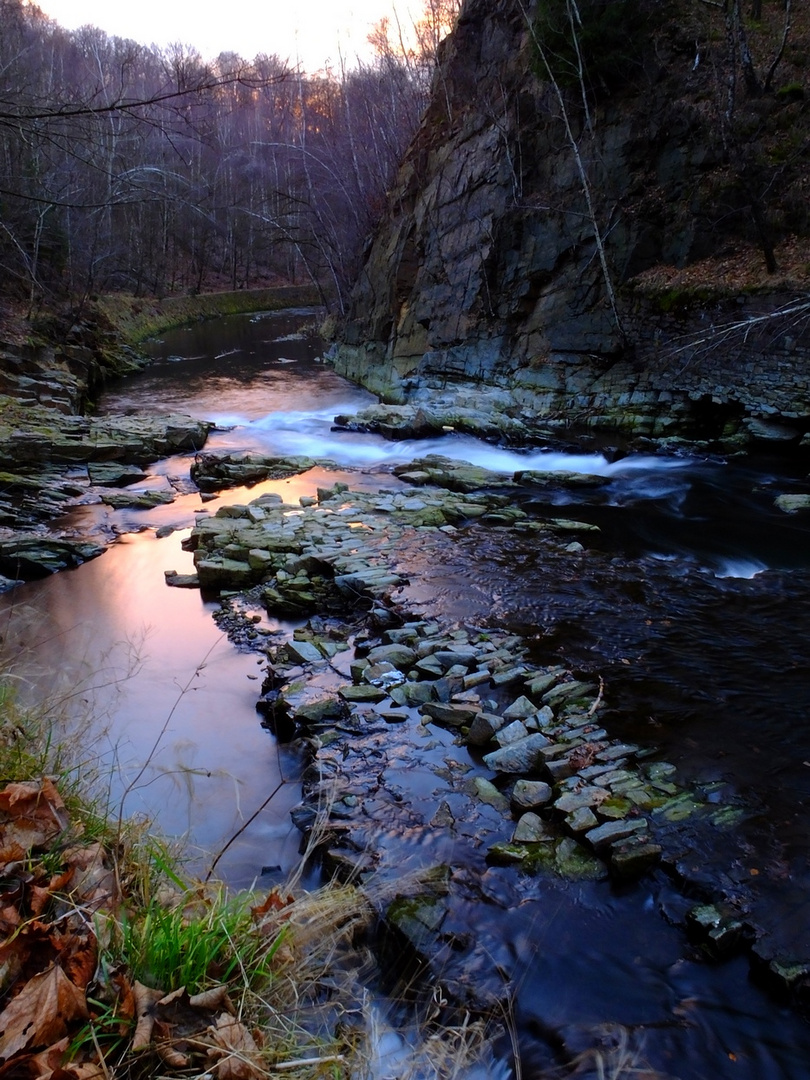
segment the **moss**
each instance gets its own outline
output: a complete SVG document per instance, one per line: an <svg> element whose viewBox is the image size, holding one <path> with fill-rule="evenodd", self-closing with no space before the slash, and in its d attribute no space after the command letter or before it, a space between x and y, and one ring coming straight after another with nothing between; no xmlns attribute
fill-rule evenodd
<svg viewBox="0 0 810 1080"><path fill-rule="evenodd" d="M719 297L717 288L709 286L692 287L674 287L652 295L650 299L652 308L662 314L684 315L699 307Z"/></svg>
<svg viewBox="0 0 810 1080"><path fill-rule="evenodd" d="M171 297L160 300L134 297L123 294L113 294L99 298L97 303L100 310L118 330L127 342L134 344L169 329L202 319L298 306L313 306L321 303L315 288L302 286L288 286L271 289L251 290Z"/></svg>
<svg viewBox="0 0 810 1080"><path fill-rule="evenodd" d="M776 92L776 98L783 102L790 102L803 100L805 96L804 86L798 81L792 81L779 88Z"/></svg>

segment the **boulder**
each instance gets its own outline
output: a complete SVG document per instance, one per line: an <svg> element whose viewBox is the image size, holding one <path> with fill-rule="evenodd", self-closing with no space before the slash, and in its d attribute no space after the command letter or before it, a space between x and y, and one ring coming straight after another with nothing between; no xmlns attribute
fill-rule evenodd
<svg viewBox="0 0 810 1080"><path fill-rule="evenodd" d="M496 732L504 725L503 719L495 714L484 712L478 712L470 725L467 737L468 744L474 746L484 746L491 741Z"/></svg>
<svg viewBox="0 0 810 1080"><path fill-rule="evenodd" d="M16 580L29 580L44 577L56 572L77 566L84 562L97 557L105 551L104 547L92 543L50 536L27 536L23 534L4 538L0 543L0 573Z"/></svg>

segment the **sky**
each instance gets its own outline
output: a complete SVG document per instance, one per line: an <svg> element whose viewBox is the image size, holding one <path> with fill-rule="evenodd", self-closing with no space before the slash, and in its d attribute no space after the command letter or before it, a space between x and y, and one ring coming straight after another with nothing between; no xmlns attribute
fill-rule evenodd
<svg viewBox="0 0 810 1080"><path fill-rule="evenodd" d="M142 44L163 46L177 42L196 47L206 60L213 58L223 51L233 51L250 60L258 53L274 54L313 73L329 63L339 69L341 53L348 67L357 55L369 60L369 49L366 39L371 27L383 15L391 15L395 0L225 0L117 0L35 0L37 6L68 30L91 24L112 35L132 39ZM400 0L397 7L403 20L409 20L408 0ZM422 5L416 0L411 6L418 12Z"/></svg>

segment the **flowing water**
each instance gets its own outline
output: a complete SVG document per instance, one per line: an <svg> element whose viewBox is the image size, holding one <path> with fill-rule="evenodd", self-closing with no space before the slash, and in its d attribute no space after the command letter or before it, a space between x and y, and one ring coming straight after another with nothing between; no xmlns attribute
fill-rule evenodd
<svg viewBox="0 0 810 1080"><path fill-rule="evenodd" d="M298 333L306 312L227 318L173 333L154 345L151 369L110 389L100 405L107 413L172 408L216 421L209 449L252 449L327 457L343 466L350 485L396 484L387 468L433 451L500 470L556 468L603 477L603 485L551 492L527 486L516 495L525 510L596 523L585 550L550 559L507 530L470 528L445 545L408 554L411 605L452 618L505 625L533 637L538 660L604 675L608 691L604 722L612 734L660 747L686 780L721 783L746 809L742 825L721 841L691 833L683 858L701 864L691 872L744 890L752 918L768 926L780 949L810 957L810 524L773 507L776 494L798 490L808 463L600 453L587 439L564 447L505 449L454 434L430 442L386 443L375 436L331 431L334 415L358 410L373 400L317 361L317 343ZM120 537L102 558L70 572L16 589L2 599L9 635L25 653L26 672L36 696L44 687L95 708L94 752L116 765L109 795L112 805L156 815L163 829L215 853L277 787L271 804L239 837L217 869L238 885L274 879L293 868L299 843L289 824L289 807L298 800L297 760L258 725L257 658L236 652L221 636L200 593L165 587L163 570L190 570L190 556L179 546L202 503L187 483L189 458L175 457L154 465L146 486L172 486L181 493L173 504L150 511L113 511L92 504L75 512L70 522ZM452 912L460 938L475 927L482 987L512 979L524 1077L536 1077L553 1063L559 1037L576 1046L579 1030L616 1022L650 1064L684 1080L730 1077L799 1080L810 1075L810 1031L799 1013L763 994L749 978L747 960L711 963L688 947L676 925L689 904L662 874L631 886L522 878L512 870L490 868ZM277 489L288 501L311 492L322 477L316 473L222 496L225 504Z"/></svg>

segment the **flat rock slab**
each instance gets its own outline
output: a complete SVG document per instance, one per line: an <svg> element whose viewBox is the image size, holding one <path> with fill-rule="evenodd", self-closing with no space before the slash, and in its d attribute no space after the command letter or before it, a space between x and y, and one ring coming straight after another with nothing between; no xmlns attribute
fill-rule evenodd
<svg viewBox="0 0 810 1080"><path fill-rule="evenodd" d="M473 720L480 710L477 706L471 705L435 702L426 702L421 708L422 714L427 716L444 726L455 727L465 726Z"/></svg>
<svg viewBox="0 0 810 1080"><path fill-rule="evenodd" d="M300 641L294 640L287 641L286 649L291 658L302 663L319 663L324 660L324 656L320 651L312 642L304 640Z"/></svg>
<svg viewBox="0 0 810 1080"><path fill-rule="evenodd" d="M21 537L8 538L0 542L0 573L18 579L28 580L44 577L61 570L75 567L102 554L106 548L92 543L52 537Z"/></svg>
<svg viewBox="0 0 810 1080"><path fill-rule="evenodd" d="M344 700L354 703L379 703L386 699L389 695L387 690L368 684L360 685L348 685L340 688L339 693Z"/></svg>

